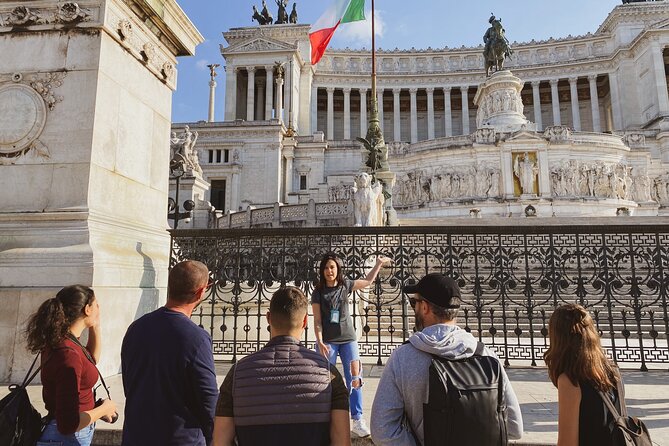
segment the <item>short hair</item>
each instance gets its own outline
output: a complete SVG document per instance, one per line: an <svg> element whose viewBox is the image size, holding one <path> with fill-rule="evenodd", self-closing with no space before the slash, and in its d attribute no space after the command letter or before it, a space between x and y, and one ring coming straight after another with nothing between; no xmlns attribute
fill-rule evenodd
<svg viewBox="0 0 669 446"><path fill-rule="evenodd" d="M425 301L430 307L432 312L435 316L440 322L449 322L455 319L458 314L459 308L445 308L432 303L432 302L425 300ZM451 305L461 305L461 299L457 296L453 296L451 299Z"/></svg>
<svg viewBox="0 0 669 446"><path fill-rule="evenodd" d="M206 287L209 277L209 272L207 266L201 262L192 260L187 260L176 264L170 271L168 279L168 299L180 303L190 303L196 300L194 295L201 287Z"/></svg>
<svg viewBox="0 0 669 446"><path fill-rule="evenodd" d="M295 287L289 286L281 288L274 293L271 299L269 312L271 316L271 323L273 327L282 330L287 330L296 328L301 326L304 316L307 312L308 304L308 300L301 290Z"/></svg>

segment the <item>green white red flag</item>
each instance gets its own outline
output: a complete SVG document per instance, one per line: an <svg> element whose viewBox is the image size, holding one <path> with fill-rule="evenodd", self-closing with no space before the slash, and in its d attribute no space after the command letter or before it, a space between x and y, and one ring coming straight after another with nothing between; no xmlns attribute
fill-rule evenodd
<svg viewBox="0 0 669 446"><path fill-rule="evenodd" d="M321 17L312 25L309 36L311 43L311 63L316 64L322 57L336 29L342 24L358 21L365 20L364 11L365 0L333 0L331 4Z"/></svg>

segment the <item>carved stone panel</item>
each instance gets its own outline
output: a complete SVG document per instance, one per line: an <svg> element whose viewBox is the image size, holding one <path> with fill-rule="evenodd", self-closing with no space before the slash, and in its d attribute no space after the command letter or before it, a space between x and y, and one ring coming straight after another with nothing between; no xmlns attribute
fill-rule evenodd
<svg viewBox="0 0 669 446"><path fill-rule="evenodd" d="M46 122L47 108L43 99L37 91L25 85L16 83L0 86L0 156L16 156L29 149L41 134Z"/></svg>

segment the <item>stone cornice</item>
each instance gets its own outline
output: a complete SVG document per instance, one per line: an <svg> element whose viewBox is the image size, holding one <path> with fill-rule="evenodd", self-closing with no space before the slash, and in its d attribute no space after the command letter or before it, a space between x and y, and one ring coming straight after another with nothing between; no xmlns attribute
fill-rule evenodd
<svg viewBox="0 0 669 446"><path fill-rule="evenodd" d="M223 33L225 40L231 45L257 37L263 36L278 40L291 41L302 39L308 40L308 36L310 25L295 25L290 24L286 25L273 25L246 27L236 28L232 28L228 31Z"/></svg>
<svg viewBox="0 0 669 446"><path fill-rule="evenodd" d="M654 2L632 3L624 5L618 5L612 10L596 32L597 34L602 33L612 32L615 27L625 19L626 22L630 22L647 24L657 22L660 14L665 13L665 19L669 11L666 0L661 2Z"/></svg>
<svg viewBox="0 0 669 446"><path fill-rule="evenodd" d="M180 7L175 0L122 0L153 33L167 46L172 50L174 56L189 56L194 55L196 46L205 40ZM112 2L117 0L107 0Z"/></svg>
<svg viewBox="0 0 669 446"><path fill-rule="evenodd" d="M0 34L18 30L27 31L38 31L67 29L75 27L101 27L105 0L88 0L56 2L51 0L26 0L19 1L0 2Z"/></svg>

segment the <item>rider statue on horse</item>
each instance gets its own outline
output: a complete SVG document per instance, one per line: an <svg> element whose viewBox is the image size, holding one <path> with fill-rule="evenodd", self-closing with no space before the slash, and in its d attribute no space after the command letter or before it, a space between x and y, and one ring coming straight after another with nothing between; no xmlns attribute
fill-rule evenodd
<svg viewBox="0 0 669 446"><path fill-rule="evenodd" d="M486 76L489 76L491 67L495 69L495 71L499 71L503 69L504 61L507 56L509 59L513 52L510 47L509 41L505 38L505 31L501 23L501 19L497 19L493 14L488 21L491 25L486 32L483 38L485 44L484 53Z"/></svg>

